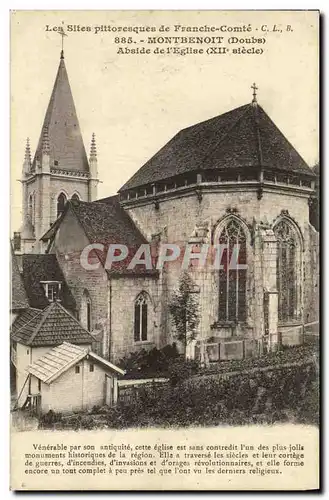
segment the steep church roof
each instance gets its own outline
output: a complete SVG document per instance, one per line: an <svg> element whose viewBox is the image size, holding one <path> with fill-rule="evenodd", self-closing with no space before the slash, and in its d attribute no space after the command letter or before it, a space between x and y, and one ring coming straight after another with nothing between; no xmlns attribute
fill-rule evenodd
<svg viewBox="0 0 329 500"><path fill-rule="evenodd" d="M57 302L54 302L42 311L35 309L29 309L22 313L14 322L12 326L11 335L12 340L31 346L54 346L59 345L63 342L69 342L73 344L91 344L95 339L77 320Z"/></svg>
<svg viewBox="0 0 329 500"><path fill-rule="evenodd" d="M147 244L148 242L129 215L120 205L118 195L113 196L92 202L84 202L76 200L69 200L66 205L65 209L61 216L53 225L41 239L47 241L53 238L61 224L68 210L73 212L84 231L90 243L96 243L104 245L104 251L94 250L103 266L105 265L107 252L110 245L117 244L127 245L129 253L127 257L124 261L114 262L112 268L107 270L109 274L130 275L142 274L153 275L158 273L154 270L146 270L144 265L138 265L132 270L127 269L127 264L142 244Z"/></svg>
<svg viewBox="0 0 329 500"><path fill-rule="evenodd" d="M142 244L147 243L147 241L135 225L128 213L121 207L118 196L112 196L91 203L83 202L73 202L72 207L84 229L87 236L90 242L95 242L107 244L110 243L122 244L139 247Z"/></svg>
<svg viewBox="0 0 329 500"><path fill-rule="evenodd" d="M190 172L213 169L223 170L246 167L257 168L261 167L313 175L312 171L296 150L285 137L262 108L256 104L248 104L182 130L177 134L145 164L136 173L130 180L121 187L120 192Z"/></svg>
<svg viewBox="0 0 329 500"><path fill-rule="evenodd" d="M155 270L146 270L144 266L137 265L133 270L128 270L127 267L128 262L142 244L149 243L139 230L127 212L121 207L118 196L113 196L91 203L81 202L72 202L72 207L88 238L91 243L100 243L104 245L104 252L95 251L104 266L109 245L114 244L127 245L129 253L126 260L113 263L112 268L108 270L109 274L124 274L128 275L143 274L154 274Z"/></svg>
<svg viewBox="0 0 329 500"><path fill-rule="evenodd" d="M57 74L53 89L46 113L33 163L33 168L35 168L37 158L41 158L43 145L46 136L49 149L50 159L50 165L52 169L86 172L89 172L89 166L76 111L73 98L65 65L63 52L62 52Z"/></svg>

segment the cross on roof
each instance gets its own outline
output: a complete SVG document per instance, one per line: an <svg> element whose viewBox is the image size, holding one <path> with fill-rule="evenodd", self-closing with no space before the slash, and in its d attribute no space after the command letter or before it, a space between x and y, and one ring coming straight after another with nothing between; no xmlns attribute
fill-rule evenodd
<svg viewBox="0 0 329 500"><path fill-rule="evenodd" d="M254 82L253 85L251 87L253 90L253 96L252 103L257 103L257 98L256 100L257 95L256 92L258 89L258 88Z"/></svg>
<svg viewBox="0 0 329 500"><path fill-rule="evenodd" d="M67 36L69 36L65 33L63 25L60 30L57 32L62 38L62 42L61 55L61 59L64 59L64 37ZM64 22L61 23L64 25Z"/></svg>

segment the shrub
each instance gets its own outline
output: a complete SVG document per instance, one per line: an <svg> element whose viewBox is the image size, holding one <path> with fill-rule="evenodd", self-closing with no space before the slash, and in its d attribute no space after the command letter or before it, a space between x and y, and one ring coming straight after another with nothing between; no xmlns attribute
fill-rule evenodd
<svg viewBox="0 0 329 500"><path fill-rule="evenodd" d="M53 424L60 422L61 422L62 418L62 414L61 413L57 413L52 410L50 410L45 414L41 415L39 419L39 426L42 428L52 428Z"/></svg>
<svg viewBox="0 0 329 500"><path fill-rule="evenodd" d="M125 370L127 378L157 377L164 376L168 376L168 370L170 363L179 357L179 354L175 342L171 345L167 345L161 349L154 348L149 351L144 349L130 353L129 355L121 359L118 365Z"/></svg>
<svg viewBox="0 0 329 500"><path fill-rule="evenodd" d="M198 362L194 360L175 359L169 366L168 374L170 381L171 385L175 386L180 383L184 380L188 378L197 373L199 366Z"/></svg>
<svg viewBox="0 0 329 500"><path fill-rule="evenodd" d="M298 423L317 425L319 421L319 387L315 365L310 363L308 354L303 360L298 350L300 365L283 367L272 364L269 371L240 372L227 378L217 373L193 376L199 369L197 363L192 361L185 362L178 357L169 365L170 383L160 384L146 384L137 389L137 396L129 403L120 402L116 407L94 407L94 414L77 414L63 417L50 411L42 420L55 427L57 419L62 418L63 426L75 429L97 427L105 424L111 428L143 427L151 425L165 427L172 426L243 425L292 421Z"/></svg>
<svg viewBox="0 0 329 500"><path fill-rule="evenodd" d="M87 429L89 430L93 428L94 426L93 417L90 415L86 415L82 416L80 424L81 429Z"/></svg>

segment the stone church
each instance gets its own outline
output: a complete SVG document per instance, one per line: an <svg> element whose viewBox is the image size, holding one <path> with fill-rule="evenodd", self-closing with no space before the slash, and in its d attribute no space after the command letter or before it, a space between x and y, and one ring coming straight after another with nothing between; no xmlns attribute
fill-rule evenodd
<svg viewBox="0 0 329 500"><path fill-rule="evenodd" d="M257 101L255 86L252 102L180 131L121 187L117 195L97 200L98 169L95 136L91 139L90 155L88 160L80 130L62 51L58 71L35 153L32 160L29 142L26 147L22 178L23 190L23 224L21 232L14 235L15 252L21 254L22 277L28 292L39 287L34 297L42 295L43 307L55 300L59 301L96 337L98 353L114 362L138 349L160 348L176 340L168 305L182 273L180 261L171 262L162 269L139 266L131 270L123 263L110 269L106 268L106 252L111 244L126 245L132 253L142 245L150 245L156 257L162 244L177 244L181 249L191 245L195 252L203 245L225 245L224 262L230 259L234 245L239 245L239 265L235 270L223 265L216 269L208 260L205 266L190 265L188 269L198 305L198 336L188 347L188 357L215 360L257 355L280 344L300 344L303 340L304 325L318 320L318 233L309 221L309 206L314 194L316 175L280 131ZM87 270L81 264L81 255L88 245L102 245L102 250L93 252L92 260L98 264Z"/></svg>

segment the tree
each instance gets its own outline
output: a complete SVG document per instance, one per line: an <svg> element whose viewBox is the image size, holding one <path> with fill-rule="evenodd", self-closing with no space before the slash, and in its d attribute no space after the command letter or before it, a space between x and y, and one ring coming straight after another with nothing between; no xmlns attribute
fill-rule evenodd
<svg viewBox="0 0 329 500"><path fill-rule="evenodd" d="M199 322L198 305L194 289L194 283L189 275L185 270L182 274L179 280L179 284L178 289L173 292L169 305L169 310L172 316L176 331L175 336L176 339L184 345L184 358L186 358L187 345L195 339L197 335Z"/></svg>

